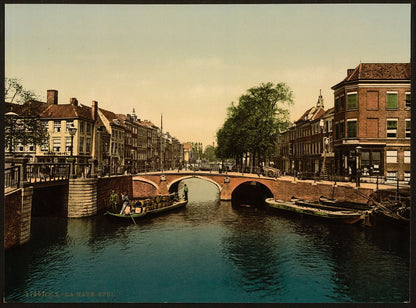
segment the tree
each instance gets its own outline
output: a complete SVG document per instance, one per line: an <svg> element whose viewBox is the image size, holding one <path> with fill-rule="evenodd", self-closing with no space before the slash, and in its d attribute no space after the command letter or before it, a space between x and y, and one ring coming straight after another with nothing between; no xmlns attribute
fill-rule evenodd
<svg viewBox="0 0 416 308"><path fill-rule="evenodd" d="M223 125L217 132L217 156L221 158L234 158L238 161L249 152L253 161L255 157L260 162L265 162L275 148L275 143L280 131L286 130L289 125L289 112L288 107L293 104L293 94L289 87L283 83L274 84L270 82L248 89L239 99L238 105L231 104L227 113L227 118Z"/></svg>
<svg viewBox="0 0 416 308"><path fill-rule="evenodd" d="M16 144L28 145L32 144L35 146L44 143L48 138L48 133L46 128L40 120L39 117L40 112L45 108L45 104L41 102L37 101L37 97L32 90L26 90L18 80L14 78L5 78L5 92L6 112L12 112L12 114L17 114L17 116L6 116L5 123L5 136L9 143L10 149L12 150Z"/></svg>

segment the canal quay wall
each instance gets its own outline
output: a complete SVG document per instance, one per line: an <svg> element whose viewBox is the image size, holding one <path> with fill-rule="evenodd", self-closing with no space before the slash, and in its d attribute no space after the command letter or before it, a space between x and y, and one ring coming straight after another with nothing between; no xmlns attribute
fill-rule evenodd
<svg viewBox="0 0 416 308"><path fill-rule="evenodd" d="M24 244L30 240L31 213L32 203L33 187L26 187L24 188L20 188L6 193L4 197L4 248L8 249L12 247Z"/></svg>
<svg viewBox="0 0 416 308"><path fill-rule="evenodd" d="M68 211L68 217L73 218L79 218L93 216L104 211L110 207L109 200L112 190L113 190L119 194L119 201L121 201L121 193L127 192L128 196L132 196L132 175L126 175L124 176L116 176L96 178L87 178L69 179L69 186Z"/></svg>

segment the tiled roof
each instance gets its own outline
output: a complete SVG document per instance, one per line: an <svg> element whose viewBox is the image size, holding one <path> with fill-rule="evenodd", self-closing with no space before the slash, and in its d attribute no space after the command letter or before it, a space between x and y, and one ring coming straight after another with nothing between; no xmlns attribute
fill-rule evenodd
<svg viewBox="0 0 416 308"><path fill-rule="evenodd" d="M361 63L354 69L348 70L349 74L343 81L362 80L411 80L411 63Z"/></svg>
<svg viewBox="0 0 416 308"><path fill-rule="evenodd" d="M304 112L304 113L295 123L302 121L312 121L322 116L325 112L326 111L322 108L312 107Z"/></svg>
<svg viewBox="0 0 416 308"><path fill-rule="evenodd" d="M85 106L84 105L78 106L71 104L54 104L48 106L40 115L40 117L45 118L56 118L54 119L63 118L80 118L88 120L93 121L91 111L91 107Z"/></svg>

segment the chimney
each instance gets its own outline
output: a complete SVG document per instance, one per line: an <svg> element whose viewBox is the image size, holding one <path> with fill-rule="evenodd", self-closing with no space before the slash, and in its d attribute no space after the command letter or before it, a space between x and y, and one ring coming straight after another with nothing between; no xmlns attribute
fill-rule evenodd
<svg viewBox="0 0 416 308"><path fill-rule="evenodd" d="M47 105L57 105L58 103L58 91L56 90L47 90Z"/></svg>
<svg viewBox="0 0 416 308"><path fill-rule="evenodd" d="M94 122L97 121L98 115L98 102L96 101L92 101L92 109L91 107L92 118Z"/></svg>
<svg viewBox="0 0 416 308"><path fill-rule="evenodd" d="M76 106L78 106L78 102L76 98L70 98L70 104Z"/></svg>

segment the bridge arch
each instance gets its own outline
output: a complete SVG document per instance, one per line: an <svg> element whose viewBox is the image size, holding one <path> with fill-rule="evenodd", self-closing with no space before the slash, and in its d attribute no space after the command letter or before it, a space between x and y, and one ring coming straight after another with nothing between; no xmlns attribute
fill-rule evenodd
<svg viewBox="0 0 416 308"><path fill-rule="evenodd" d="M168 189L169 193L171 193L175 191L177 191L178 186L180 181L187 179L197 178L210 182L216 186L221 193L222 187L219 183L209 178L203 176L197 175L187 175L176 179L168 184Z"/></svg>
<svg viewBox="0 0 416 308"><path fill-rule="evenodd" d="M156 189L159 189L159 187L156 183L152 181L142 177L137 177L137 176L133 178L133 181L137 181L147 183L151 185Z"/></svg>
<svg viewBox="0 0 416 308"><path fill-rule="evenodd" d="M241 182L232 189L231 194L231 200L235 205L239 205L260 206L264 205L264 200L267 198L274 198L273 188L269 186L267 182L255 179L251 179Z"/></svg>

